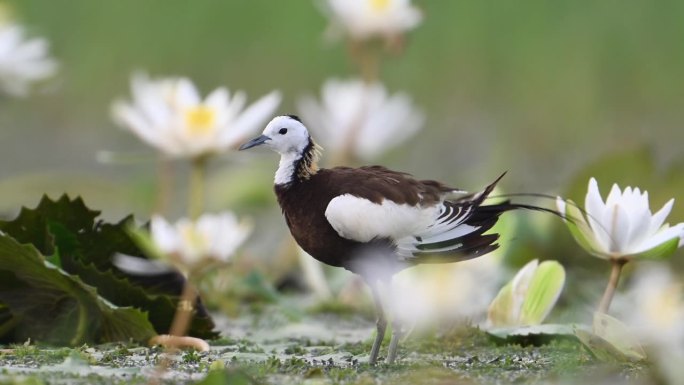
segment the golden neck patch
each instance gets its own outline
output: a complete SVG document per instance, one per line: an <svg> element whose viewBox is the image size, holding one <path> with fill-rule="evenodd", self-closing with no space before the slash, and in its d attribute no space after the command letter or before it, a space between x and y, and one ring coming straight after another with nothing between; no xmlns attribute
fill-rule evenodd
<svg viewBox="0 0 684 385"><path fill-rule="evenodd" d="M301 180L306 180L317 173L319 169L318 163L321 155L322 147L320 146L312 140L311 140L309 145L306 149L297 167L296 173L297 177Z"/></svg>

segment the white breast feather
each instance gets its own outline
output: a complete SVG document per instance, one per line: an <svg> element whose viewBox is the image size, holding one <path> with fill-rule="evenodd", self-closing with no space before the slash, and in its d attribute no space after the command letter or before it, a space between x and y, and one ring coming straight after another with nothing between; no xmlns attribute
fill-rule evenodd
<svg viewBox="0 0 684 385"><path fill-rule="evenodd" d="M390 238L394 240L422 233L435 221L439 213L439 205L427 206L413 206L406 204L399 204L385 199L380 205L363 198L353 196L349 194L344 194L331 200L326 209L325 214L328 221L341 237L361 242L367 242L375 238Z"/></svg>

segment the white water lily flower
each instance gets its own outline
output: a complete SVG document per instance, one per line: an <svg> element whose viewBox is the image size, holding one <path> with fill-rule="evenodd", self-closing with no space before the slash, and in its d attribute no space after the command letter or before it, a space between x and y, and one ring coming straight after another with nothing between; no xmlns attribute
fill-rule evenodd
<svg viewBox="0 0 684 385"><path fill-rule="evenodd" d="M248 137L271 116L280 103L281 97L279 91L274 91L261 98L245 109L246 97L244 92L238 91L231 95L225 87L218 88L202 99L194 84L187 78L169 78L153 80L142 74L135 74L131 80L132 102L116 101L112 108L113 119L121 125L129 129L147 143L174 157L193 157L222 152L234 147Z"/></svg>
<svg viewBox="0 0 684 385"><path fill-rule="evenodd" d="M213 263L225 263L230 259L237 249L245 240L251 231L251 226L243 222L239 222L235 215L229 212L218 214L206 214L194 221L187 219L181 219L173 225L160 216L152 216L150 226L151 238L155 246L168 261L184 272L192 271L198 267Z"/></svg>
<svg viewBox="0 0 684 385"><path fill-rule="evenodd" d="M606 259L637 258L659 259L667 257L684 244L684 222L671 227L664 223L674 204L674 199L669 200L658 212L652 214L649 206L648 193L637 188L626 187L622 192L618 185L614 184L605 202L601 197L596 180L591 177L585 201L585 210L584 214L572 201L567 203L559 197L557 201L559 212L568 219L567 223L573 235L583 247L596 256Z"/></svg>
<svg viewBox="0 0 684 385"><path fill-rule="evenodd" d="M422 13L411 4L411 0L328 0L326 9L329 16L332 20L333 26L343 29L346 34L357 40L362 40L378 36L385 37L395 36L414 28L422 21Z"/></svg>
<svg viewBox="0 0 684 385"><path fill-rule="evenodd" d="M666 383L674 384L679 383L684 375L684 369L681 364L684 360L684 282L673 275L669 268L661 266L649 266L648 268L636 270L635 280L621 299L619 313L632 334L644 345L650 359L656 366L661 375L667 379Z"/></svg>
<svg viewBox="0 0 684 385"><path fill-rule="evenodd" d="M373 159L388 149L398 145L416 133L424 124L424 115L414 107L409 96L404 93L389 94L383 85L379 83L367 84L360 80L341 81L334 78L325 82L322 89L320 102L311 97L302 98L298 104L298 110L324 148L337 152L348 152L355 156L364 160Z"/></svg>
<svg viewBox="0 0 684 385"><path fill-rule="evenodd" d="M13 96L26 96L32 84L50 77L56 73L58 66L56 61L49 57L49 42L43 38L33 38L27 39L23 27L10 21L2 20L0 24L0 88L5 92Z"/></svg>

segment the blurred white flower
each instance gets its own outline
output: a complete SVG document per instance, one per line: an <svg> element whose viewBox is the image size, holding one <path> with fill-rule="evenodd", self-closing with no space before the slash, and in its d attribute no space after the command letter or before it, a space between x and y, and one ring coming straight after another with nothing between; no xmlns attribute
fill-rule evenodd
<svg viewBox="0 0 684 385"><path fill-rule="evenodd" d="M605 259L633 258L658 259L667 257L684 244L684 222L671 227L663 223L673 207L674 199L669 200L658 212L652 214L649 207L648 193L637 188L626 187L622 192L618 185L614 184L604 204L596 180L591 177L585 201L585 210L584 214L573 202L566 202L558 197L557 206L561 214L568 219L567 224L573 235L582 246L592 254Z"/></svg>
<svg viewBox="0 0 684 385"><path fill-rule="evenodd" d="M334 27L340 28L353 39L361 40L379 36L384 37L389 37L398 35L417 26L422 21L422 13L412 5L410 0L327 0L326 10Z"/></svg>
<svg viewBox="0 0 684 385"><path fill-rule="evenodd" d="M404 271L394 277L392 284L391 298L392 310L397 317L408 325L420 327L433 326L442 322L448 322L468 320L476 324L483 320L489 303L496 293L502 272L501 259L497 252L475 259L452 264L440 265L421 265Z"/></svg>
<svg viewBox="0 0 684 385"><path fill-rule="evenodd" d="M536 259L526 264L515 276L511 281L502 288L489 306L487 322L489 326L496 327L524 326L537 325L541 324L553 308L562 291L565 280L565 269L556 261L545 261L540 264Z"/></svg>
<svg viewBox="0 0 684 385"><path fill-rule="evenodd" d="M638 271L634 283L626 293L622 304L624 308L621 312L625 321L638 335L644 343L651 344L684 348L684 284L675 280L668 268L652 266Z"/></svg>
<svg viewBox="0 0 684 385"><path fill-rule="evenodd" d="M312 257L299 247L297 247L297 254L300 267L303 273L303 280L317 298L321 300L326 300L332 298L332 291L330 287L330 283L325 274L322 263Z"/></svg>
<svg viewBox="0 0 684 385"><path fill-rule="evenodd" d="M152 241L163 257L169 262L184 272L194 271L196 268L215 263L226 263L248 236L252 227L243 222L239 222L234 214L227 212L219 214L206 214L193 221L186 219L181 219L173 225L160 216L152 216L150 230Z"/></svg>
<svg viewBox="0 0 684 385"><path fill-rule="evenodd" d="M203 155L222 152L236 146L253 133L265 120L271 116L280 103L281 97L279 91L274 91L261 98L245 109L246 97L244 92L238 91L231 95L225 87L218 87L203 100L194 84L188 78L178 78L150 79L144 74L135 74L131 80L132 102L117 101L113 104L112 115L116 122L134 133L147 143L174 157L195 157Z"/></svg>
<svg viewBox="0 0 684 385"><path fill-rule="evenodd" d="M622 318L635 336L644 344L649 357L665 381L662 383L679 384L684 374L684 368L681 364L684 360L684 282L676 279L668 268L660 266L650 266L636 272L634 281L621 302L622 308L620 312Z"/></svg>
<svg viewBox="0 0 684 385"><path fill-rule="evenodd" d="M323 147L338 153L350 152L353 156L366 160L374 158L390 148L398 145L413 135L421 128L424 122L424 115L414 107L408 95L404 93L389 94L381 83L367 84L360 80L341 81L336 79L332 79L325 82L322 89L320 102L311 97L303 97L298 104L299 112Z"/></svg>
<svg viewBox="0 0 684 385"><path fill-rule="evenodd" d="M17 24L3 18L0 22L0 88L5 92L13 96L26 96L32 84L45 79L55 74L58 67L57 62L49 57L49 42L43 38L26 38L24 28Z"/></svg>

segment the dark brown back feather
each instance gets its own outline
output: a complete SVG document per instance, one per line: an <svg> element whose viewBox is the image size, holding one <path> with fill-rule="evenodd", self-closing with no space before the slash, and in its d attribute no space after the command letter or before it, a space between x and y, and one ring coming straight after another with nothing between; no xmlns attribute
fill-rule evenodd
<svg viewBox="0 0 684 385"><path fill-rule="evenodd" d="M365 166L360 168L338 167L327 170L331 182L338 187L340 194L348 194L369 200L378 204L386 199L398 204L418 205L416 204L429 205L434 204L442 200L444 195L457 189L445 185L437 181L431 180L416 180L408 173L393 171L381 166Z"/></svg>

